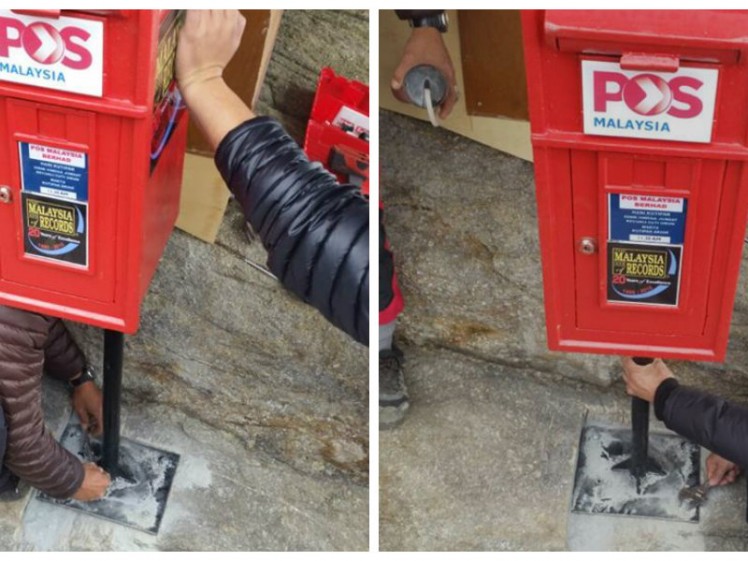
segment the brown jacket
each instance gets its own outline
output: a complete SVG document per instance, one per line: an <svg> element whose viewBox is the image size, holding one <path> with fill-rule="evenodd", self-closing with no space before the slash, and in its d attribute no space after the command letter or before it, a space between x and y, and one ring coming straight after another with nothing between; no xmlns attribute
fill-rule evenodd
<svg viewBox="0 0 748 561"><path fill-rule="evenodd" d="M69 498L81 487L84 475L82 463L72 454L59 445L44 424L41 397L42 372L67 382L85 367L85 359L61 320L0 305L0 401L8 429L7 450L2 462L9 470L36 488L56 498Z"/></svg>

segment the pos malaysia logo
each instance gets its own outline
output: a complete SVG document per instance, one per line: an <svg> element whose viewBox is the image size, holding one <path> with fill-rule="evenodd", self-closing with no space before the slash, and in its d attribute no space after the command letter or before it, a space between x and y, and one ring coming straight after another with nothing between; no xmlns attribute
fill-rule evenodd
<svg viewBox="0 0 748 561"><path fill-rule="evenodd" d="M585 134L656 139L690 142L710 142L714 115L718 73L717 69L691 68L681 68L674 73L633 71L622 70L616 62L582 61L584 129Z"/></svg>
<svg viewBox="0 0 748 561"><path fill-rule="evenodd" d="M61 60L65 52L65 42L62 36L55 28L50 25L45 23L38 22L26 27L21 36L22 45L28 55L37 62L43 64L53 64ZM7 33L6 31L4 50L7 51L10 43L7 39ZM90 65L90 55L87 51L83 51L88 57L88 65ZM70 42L72 46L75 47L75 43ZM73 32L79 30L72 28ZM0 20L0 24L5 23ZM82 38L87 38L86 34Z"/></svg>
<svg viewBox="0 0 748 561"><path fill-rule="evenodd" d="M101 97L103 77L103 25L101 21L64 17L53 19L43 19L20 15L8 10L0 10L0 80Z"/></svg>

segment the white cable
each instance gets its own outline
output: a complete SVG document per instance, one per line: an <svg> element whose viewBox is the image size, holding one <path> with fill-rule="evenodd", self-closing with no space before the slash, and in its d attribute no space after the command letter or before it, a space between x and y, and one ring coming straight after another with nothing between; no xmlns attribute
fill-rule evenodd
<svg viewBox="0 0 748 561"><path fill-rule="evenodd" d="M427 112L431 123L434 127L438 127L439 125L434 109L432 101L431 92L429 87L425 87L424 92L424 99Z"/></svg>

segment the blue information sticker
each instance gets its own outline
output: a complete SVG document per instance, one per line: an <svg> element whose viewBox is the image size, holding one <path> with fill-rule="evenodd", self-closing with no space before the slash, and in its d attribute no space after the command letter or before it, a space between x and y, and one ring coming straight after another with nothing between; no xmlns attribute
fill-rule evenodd
<svg viewBox="0 0 748 561"><path fill-rule="evenodd" d="M47 196L71 201L88 202L88 155L83 152L24 142L19 142L19 148L22 178L22 191L29 193L35 193Z"/></svg>
<svg viewBox="0 0 748 561"><path fill-rule="evenodd" d="M628 242L649 243L657 243L679 245L684 244L684 237L687 208L687 199L678 197L631 194L616 194L609 194L609 240Z"/></svg>

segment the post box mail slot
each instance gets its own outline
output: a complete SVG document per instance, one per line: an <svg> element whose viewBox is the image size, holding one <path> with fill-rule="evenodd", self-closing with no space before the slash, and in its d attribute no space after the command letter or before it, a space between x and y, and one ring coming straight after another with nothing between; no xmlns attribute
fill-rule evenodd
<svg viewBox="0 0 748 561"><path fill-rule="evenodd" d="M177 35L184 14L180 11L152 10L83 11L53 10L17 11L1 10L0 19L0 303L126 332L138 329L140 305L177 217L186 131L186 113L172 75Z"/></svg>
<svg viewBox="0 0 748 561"><path fill-rule="evenodd" d="M527 11L522 16L534 154L548 341L550 349L702 360L724 360L748 213L748 146L748 67L745 62L748 49L748 13L740 11Z"/></svg>

